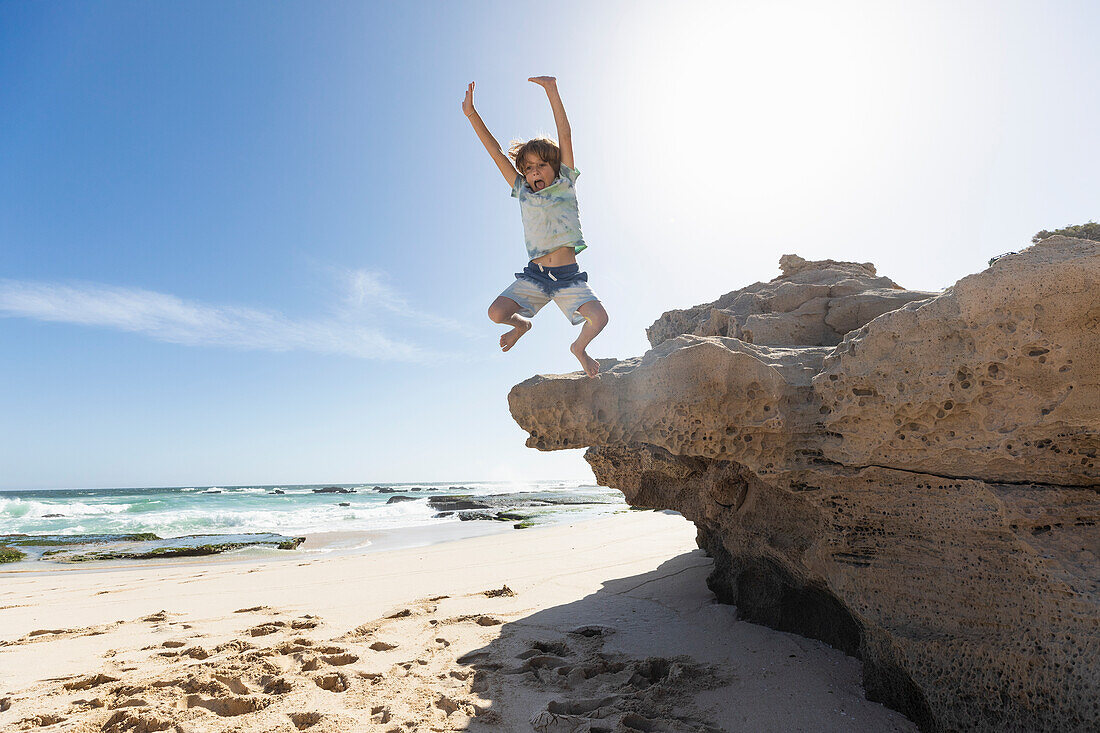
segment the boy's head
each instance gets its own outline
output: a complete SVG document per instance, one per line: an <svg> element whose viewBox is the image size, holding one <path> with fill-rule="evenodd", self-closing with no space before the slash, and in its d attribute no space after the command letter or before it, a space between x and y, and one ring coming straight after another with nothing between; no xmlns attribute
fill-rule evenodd
<svg viewBox="0 0 1100 733"><path fill-rule="evenodd" d="M513 141L509 149L509 155L513 160L519 173L523 176L532 190L539 191L549 186L560 173L561 155L558 145L548 138L540 137L525 142Z"/></svg>

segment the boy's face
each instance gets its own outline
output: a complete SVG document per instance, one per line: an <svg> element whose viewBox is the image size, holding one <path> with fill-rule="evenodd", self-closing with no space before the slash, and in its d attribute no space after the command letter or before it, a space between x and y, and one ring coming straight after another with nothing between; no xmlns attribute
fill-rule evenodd
<svg viewBox="0 0 1100 733"><path fill-rule="evenodd" d="M528 153L523 160L521 172L530 187L537 192L549 186L556 177L552 166L536 154Z"/></svg>

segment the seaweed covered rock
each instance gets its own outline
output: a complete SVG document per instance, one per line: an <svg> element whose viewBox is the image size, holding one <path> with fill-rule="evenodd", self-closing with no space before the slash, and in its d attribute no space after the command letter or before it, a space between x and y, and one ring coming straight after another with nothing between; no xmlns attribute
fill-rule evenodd
<svg viewBox="0 0 1100 733"><path fill-rule="evenodd" d="M712 304L666 314L648 330L653 348L642 357L620 362L596 380L570 375L535 377L513 388L508 400L515 420L530 434L527 445L544 450L583 447L600 483L620 489L633 505L676 509L697 524L700 544L715 560L709 586L747 619L821 639L863 659L866 694L906 713L926 730L1095 730L1100 718L1100 435L1100 243L1054 236L961 281L940 295L904 291L891 309L885 301L895 286L868 265L784 257L782 277L726 295ZM761 329L761 314L803 325ZM806 316L813 310L837 337Z"/></svg>

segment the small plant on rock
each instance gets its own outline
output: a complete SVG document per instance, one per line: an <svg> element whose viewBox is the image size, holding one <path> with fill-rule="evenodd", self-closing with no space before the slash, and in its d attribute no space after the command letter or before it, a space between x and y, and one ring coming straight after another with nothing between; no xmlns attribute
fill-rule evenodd
<svg viewBox="0 0 1100 733"><path fill-rule="evenodd" d="M1032 243L1037 243L1042 240L1051 236L1058 235L1096 241L1100 241L1100 224L1090 220L1087 224L1074 225L1051 231L1044 230L1037 233L1032 237Z"/></svg>

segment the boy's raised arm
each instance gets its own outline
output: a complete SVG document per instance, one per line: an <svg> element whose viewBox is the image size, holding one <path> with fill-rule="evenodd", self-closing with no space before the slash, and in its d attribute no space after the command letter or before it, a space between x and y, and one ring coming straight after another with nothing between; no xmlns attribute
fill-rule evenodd
<svg viewBox="0 0 1100 733"><path fill-rule="evenodd" d="M507 181L509 186L513 186L518 175L515 168L474 108L473 101L474 82L470 82L462 106L463 111L471 123L477 135Z"/></svg>
<svg viewBox="0 0 1100 733"><path fill-rule="evenodd" d="M571 131L567 116L557 88L556 77L548 76L540 76L527 79L543 87L546 92L553 111L557 131L559 148L561 152L561 162L570 168L575 168L571 139Z"/></svg>

